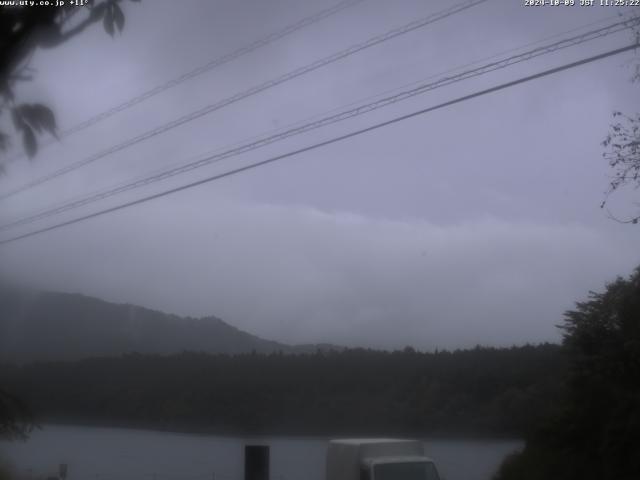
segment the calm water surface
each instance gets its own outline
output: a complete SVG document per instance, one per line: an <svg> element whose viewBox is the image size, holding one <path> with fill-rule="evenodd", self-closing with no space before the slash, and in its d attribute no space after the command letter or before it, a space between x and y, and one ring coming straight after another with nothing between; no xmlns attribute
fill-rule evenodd
<svg viewBox="0 0 640 480"><path fill-rule="evenodd" d="M10 461L21 478L36 478L42 475L56 473L59 463L68 463L68 480L243 480L243 446L248 443L271 445L271 480L324 480L324 464L328 438L286 437L245 438L169 433L139 430L49 425L34 433L27 442L0 443L0 454ZM433 458L445 480L489 480L505 456L522 447L522 442L509 440L447 440L427 438L427 454Z"/></svg>

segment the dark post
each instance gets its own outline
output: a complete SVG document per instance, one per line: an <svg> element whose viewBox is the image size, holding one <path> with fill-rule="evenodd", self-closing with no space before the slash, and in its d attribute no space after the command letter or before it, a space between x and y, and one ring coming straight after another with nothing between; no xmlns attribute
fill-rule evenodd
<svg viewBox="0 0 640 480"><path fill-rule="evenodd" d="M265 445L245 445L245 480L269 480L269 472L270 468L269 461L269 446Z"/></svg>

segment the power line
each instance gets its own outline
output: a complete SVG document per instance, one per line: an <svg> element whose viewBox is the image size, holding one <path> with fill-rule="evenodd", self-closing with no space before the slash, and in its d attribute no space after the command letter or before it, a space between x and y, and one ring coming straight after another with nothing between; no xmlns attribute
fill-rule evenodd
<svg viewBox="0 0 640 480"><path fill-rule="evenodd" d="M423 109L407 114L364 128L302 148L279 155L181 186L122 204L54 225L6 239L0 241L0 245L3 245L91 219L100 216L144 203L182 191L272 163L348 139L415 117L440 109L537 79L573 68L600 60L608 57L639 48L640 42L626 46L577 61L514 80Z"/></svg>
<svg viewBox="0 0 640 480"><path fill-rule="evenodd" d="M328 65L364 50L415 30L458 13L489 0L469 0L462 3L428 16L393 29L385 33L371 38L363 43L357 44L278 77L210 105L206 106L172 121L141 134L84 159L80 160L4 194L0 195L0 201L92 163L100 159L189 122L227 106Z"/></svg>
<svg viewBox="0 0 640 480"><path fill-rule="evenodd" d="M152 88L109 109L95 115L73 126L62 131L57 134L58 139L64 138L90 127L116 114L141 103L167 90L177 86L186 81L212 70L263 47L267 46L276 41L358 4L365 0L345 0L335 5L315 13L264 37L204 64ZM55 142L53 138L39 145L45 147ZM20 158L25 155L20 154L13 157L10 161Z"/></svg>
<svg viewBox="0 0 640 480"><path fill-rule="evenodd" d="M623 20L604 27L587 32L502 59L434 81L400 93L298 126L230 149L222 152L208 155L203 158L94 194L46 210L11 222L0 226L0 231L35 222L131 190L144 186L232 157L260 148L284 139L358 116L429 91L500 69L547 54L630 28L640 23L640 18L636 17L631 19Z"/></svg>
<svg viewBox="0 0 640 480"><path fill-rule="evenodd" d="M395 87L386 90L348 103L324 112L307 117L305 120L295 122L286 126L297 125L336 111L367 101L384 96L397 91L423 83L428 80L475 66L487 61L492 60L504 55L523 50L563 36L569 34L583 30L589 27L607 22L616 19L628 17L632 22L639 17L632 15L611 15L578 27L551 35L539 40L505 50L499 52L465 64L456 66L436 74L432 74L417 80Z"/></svg>
<svg viewBox="0 0 640 480"><path fill-rule="evenodd" d="M214 155L209 155L202 159L174 168L86 197L67 203L10 223L0 226L0 230L5 230L12 227L26 224L91 203L195 169L275 142L296 135L369 112L376 109L449 84L499 69L545 54L590 40L631 27L639 23L639 18L617 22L617 23L516 55L470 70L432 82L387 98L308 123L298 127L245 144Z"/></svg>

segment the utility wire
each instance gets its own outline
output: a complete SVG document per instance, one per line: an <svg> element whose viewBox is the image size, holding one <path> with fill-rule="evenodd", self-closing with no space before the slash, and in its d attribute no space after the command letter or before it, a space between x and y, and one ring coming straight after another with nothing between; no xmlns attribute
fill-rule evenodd
<svg viewBox="0 0 640 480"><path fill-rule="evenodd" d="M154 200L185 190L272 163L329 145L415 117L456 104L560 72L632 50L640 47L640 42L593 56L511 81L423 109L407 114L364 128L302 148L279 155L184 185L109 208L73 219L13 237L0 240L0 245L3 245L91 219L100 216Z"/></svg>
<svg viewBox="0 0 640 480"><path fill-rule="evenodd" d="M456 66L435 74L431 74L427 76L399 86L393 87L378 93L364 97L324 112L313 115L305 119L287 125L287 127L292 127L340 110L372 100L406 88L421 84L428 80L457 72L461 70L470 68L505 55L524 50L524 49L550 41L569 34L577 32L596 25L605 23L614 19L628 18L629 19L638 18L637 15L626 15L622 17L619 15L611 15L578 27L551 35L539 40L505 50L499 52L465 64ZM280 127L278 131L283 130Z"/></svg>
<svg viewBox="0 0 640 480"><path fill-rule="evenodd" d="M54 207L0 226L0 231L31 223L131 190L138 188L232 157L263 147L281 140L364 114L423 93L516 64L543 55L599 38L640 24L640 17L635 17L546 45L465 71L436 80L382 99L325 117L279 133L264 137L252 142L246 143L219 153L209 154L202 158L95 194Z"/></svg>
<svg viewBox="0 0 640 480"><path fill-rule="evenodd" d="M345 0L333 6L302 19L296 22L236 50L214 59L204 64L150 89L122 103L102 112L58 133L57 139L64 138L90 127L120 112L124 111L184 82L212 70L263 47L267 46L276 41L358 4L365 0ZM50 139L38 145L42 148L54 143L55 139ZM25 155L18 154L9 161L15 160Z"/></svg>
<svg viewBox="0 0 640 480"><path fill-rule="evenodd" d="M469 0L436 13L393 29L383 34L375 36L364 42L353 46L294 70L274 79L268 81L215 103L204 107L125 141L84 159L78 161L6 193L0 195L0 201L92 163L100 159L189 122L209 114L222 108L296 78L350 56L356 53L428 25L485 2L489 0Z"/></svg>

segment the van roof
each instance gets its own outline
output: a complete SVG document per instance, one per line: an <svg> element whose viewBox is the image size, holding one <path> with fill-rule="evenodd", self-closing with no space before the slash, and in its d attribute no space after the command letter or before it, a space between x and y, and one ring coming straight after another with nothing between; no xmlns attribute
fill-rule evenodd
<svg viewBox="0 0 640 480"><path fill-rule="evenodd" d="M381 438L352 438L348 439L337 439L329 441L333 444L356 445L366 445L370 444L391 443L399 443L414 442L417 440L405 439Z"/></svg>
<svg viewBox="0 0 640 480"><path fill-rule="evenodd" d="M433 463L433 460L430 458L425 456L407 455L398 455L394 456L385 456L381 457L367 458L363 459L362 463L369 465L374 465L392 463L397 463L414 462L419 463L426 462Z"/></svg>

